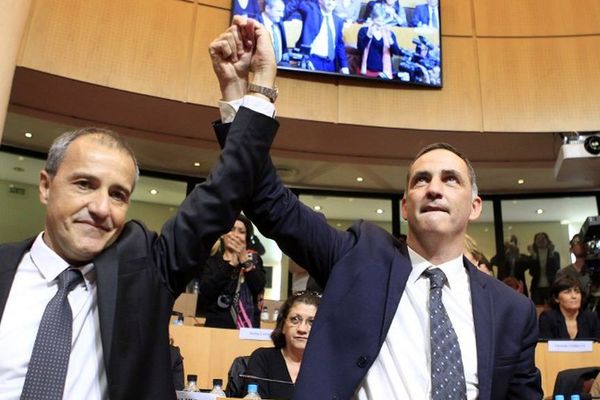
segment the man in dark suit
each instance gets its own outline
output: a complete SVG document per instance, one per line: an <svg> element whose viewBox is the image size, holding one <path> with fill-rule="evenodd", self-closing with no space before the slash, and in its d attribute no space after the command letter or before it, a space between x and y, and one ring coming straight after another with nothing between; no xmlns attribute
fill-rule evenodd
<svg viewBox="0 0 600 400"><path fill-rule="evenodd" d="M337 72L348 74L349 70L342 30L344 21L333 13L336 5L336 0L319 0L318 3L311 1L305 1L300 3L297 10L303 22L301 35L295 47L308 50L310 55L310 60L316 71Z"/></svg>
<svg viewBox="0 0 600 400"><path fill-rule="evenodd" d="M287 51L287 44L284 26L282 22L285 10L285 3L281 0L264 0L264 8L258 19L259 22L263 24L267 31L270 33L274 49L275 57L277 65L281 62L283 56Z"/></svg>
<svg viewBox="0 0 600 400"><path fill-rule="evenodd" d="M431 356L439 342L430 342L430 316L428 307L429 275L433 269L442 269L447 279L442 289L442 300L457 337L460 364L465 367L458 377L465 391L450 398L487 399L542 399L540 375L534 364L534 353L538 334L535 309L530 300L476 269L464 256L464 239L469 221L477 219L483 203L478 195L475 174L469 161L453 147L445 144L435 144L422 150L409 167L406 192L402 201L402 215L410 224L406 242L399 241L380 228L361 220L344 232L330 227L324 217L305 206L281 183L272 164L268 162L261 171L258 185L246 213L266 236L273 238L287 255L310 272L325 289L295 387L294 399L417 399L436 398L439 386L432 384ZM222 143L231 126L216 125L217 136ZM244 87L232 81L221 82L221 87Z"/></svg>
<svg viewBox="0 0 600 400"><path fill-rule="evenodd" d="M174 301L207 258L214 241L229 229L254 190L255 182L253 171L261 169L268 156L268 149L278 124L271 118L242 108L234 120L221 156L207 180L192 191L159 234L150 231L139 221L124 222L138 173L137 164L133 152L118 135L111 131L95 128L82 129L62 135L51 147L46 165L40 174L40 200L46 207L45 229L38 236L20 243L0 245L0 391L2 399L19 399L31 373L35 376L35 370L28 371L34 342L48 301L63 290L57 283L56 276L63 282L63 270L72 269L81 272L80 281L68 295L68 306L72 311L72 347L66 347L68 368L60 379L52 379L52 374L46 374L41 380L51 380L51 387L61 386L60 393L52 398L85 399L175 399L169 348L168 323ZM217 70L220 76L236 75L236 64L253 62L255 84L273 85L275 73L260 67L263 62L274 63L272 50L264 55L248 46L237 49L219 45L210 47L211 54L226 54L230 62ZM262 27L249 25L247 35L265 48L271 48L269 36ZM46 346L52 357L63 352ZM34 395L46 396L46 391L34 388ZM43 356L41 364L51 366ZM246 129L250 125L257 127L256 131Z"/></svg>
<svg viewBox="0 0 600 400"><path fill-rule="evenodd" d="M427 0L427 4L421 4L416 6L414 10L413 15L411 22L411 26L418 27L427 26L435 29L439 29L439 0Z"/></svg>

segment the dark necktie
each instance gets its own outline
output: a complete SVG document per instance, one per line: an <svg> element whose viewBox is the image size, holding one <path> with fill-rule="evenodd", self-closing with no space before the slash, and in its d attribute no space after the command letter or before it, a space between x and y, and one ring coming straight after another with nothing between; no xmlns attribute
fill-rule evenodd
<svg viewBox="0 0 600 400"><path fill-rule="evenodd" d="M430 301L429 305L430 317L431 376L432 390L432 400L449 400L466 399L466 386L459 342L442 301L442 289L446 280L444 272L439 267L424 271L423 275L430 279Z"/></svg>
<svg viewBox="0 0 600 400"><path fill-rule="evenodd" d="M328 15L325 18L326 28L327 28L328 50L328 59L331 61L335 59L335 42L334 33L332 29L331 22L331 17L332 16Z"/></svg>
<svg viewBox="0 0 600 400"><path fill-rule="evenodd" d="M41 320L29 364L22 393L21 400L62 400L71 349L72 331L72 311L67 298L68 294L83 280L82 273L78 270L69 268L61 273L58 278L58 290L56 294L48 303Z"/></svg>

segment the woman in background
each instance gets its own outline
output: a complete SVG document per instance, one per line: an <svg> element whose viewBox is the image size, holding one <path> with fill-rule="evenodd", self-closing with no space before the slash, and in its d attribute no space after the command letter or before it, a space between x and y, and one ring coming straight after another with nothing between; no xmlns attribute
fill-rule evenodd
<svg viewBox="0 0 600 400"><path fill-rule="evenodd" d="M552 304L552 309L544 311L540 316L539 323L540 339L546 339L550 340L559 339L600 339L600 322L597 315L593 312L581 309L582 299L582 289L579 280L570 276L566 275L556 279L551 288Z"/></svg>
<svg viewBox="0 0 600 400"><path fill-rule="evenodd" d="M544 305L549 298L550 288L560 267L560 254L554 250L554 246L546 232L540 232L534 235L534 241L531 247L531 253L526 263L526 267L532 277L530 294L533 301L536 305Z"/></svg>
<svg viewBox="0 0 600 400"><path fill-rule="evenodd" d="M221 237L213 248L212 254L207 261L200 274L199 281L198 313L203 310L206 318L205 326L210 327L234 329L245 327L260 327L260 321L258 307L259 295L263 292L266 282L266 274L259 256L255 251L248 250L247 246L250 243L253 231L252 223L245 216L239 215L231 231Z"/></svg>
<svg viewBox="0 0 600 400"><path fill-rule="evenodd" d="M251 381L259 384L259 393L262 398L282 398L287 399L293 397L293 391L313 322L320 302L321 294L317 292L301 291L290 296L282 306L279 313L276 326L271 335L275 347L269 348L260 348L254 351L250 358L246 374L265 379L265 380L258 379ZM281 381L275 383L271 380Z"/></svg>

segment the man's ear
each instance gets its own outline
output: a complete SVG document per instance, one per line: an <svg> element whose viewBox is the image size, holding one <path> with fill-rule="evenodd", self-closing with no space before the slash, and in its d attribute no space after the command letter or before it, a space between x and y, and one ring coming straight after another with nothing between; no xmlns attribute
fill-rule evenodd
<svg viewBox="0 0 600 400"><path fill-rule="evenodd" d="M40 170L40 177L38 189L40 202L45 205L47 204L50 193L50 188L51 178L46 170Z"/></svg>

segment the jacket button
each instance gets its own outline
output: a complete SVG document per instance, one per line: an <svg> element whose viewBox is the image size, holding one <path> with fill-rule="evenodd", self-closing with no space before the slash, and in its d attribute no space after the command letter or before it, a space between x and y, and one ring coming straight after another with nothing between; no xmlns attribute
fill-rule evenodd
<svg viewBox="0 0 600 400"><path fill-rule="evenodd" d="M369 356L360 356L357 361L357 366L361 368L365 368L367 366L369 358L367 357Z"/></svg>

